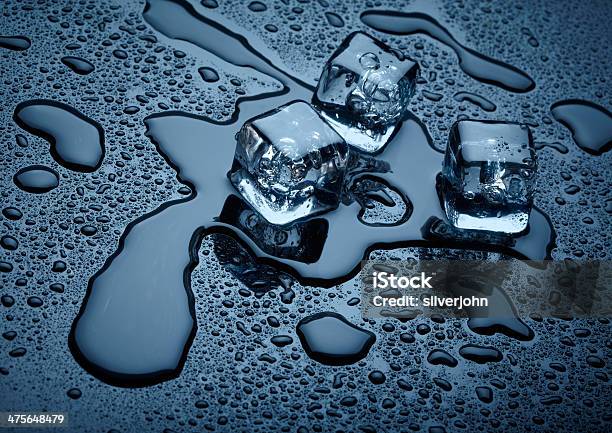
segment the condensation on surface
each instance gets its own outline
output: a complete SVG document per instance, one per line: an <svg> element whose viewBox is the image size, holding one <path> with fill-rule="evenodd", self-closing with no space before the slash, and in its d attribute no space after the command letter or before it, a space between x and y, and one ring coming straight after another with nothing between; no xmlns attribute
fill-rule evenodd
<svg viewBox="0 0 612 433"><path fill-rule="evenodd" d="M2 238L0 253L0 319L3 342L0 357L0 410L38 411L42 408L68 412L73 431L273 431L386 430L457 431L516 431L526 425L534 431L609 431L609 320L520 319L533 334L515 325L419 317L407 322L361 319L359 307L359 281L352 279L326 287L299 280L290 269L259 261L227 232L206 235L195 252L199 263L190 274L195 332L186 334L191 346L182 364L159 384L131 389L129 385L148 385L148 377L123 381L83 367L68 346L70 329L82 305L89 280L113 254L129 224L165 205L188 200L198 186L186 181L146 135L145 117L178 116L191 125L200 115L220 124L237 120L236 100L280 94L289 79L298 82L307 97L326 59L350 31L366 30L420 62L422 77L409 108L431 137L432 146L443 151L450 125L459 118L500 119L529 123L538 144L539 172L535 205L549 218L556 235L553 259L610 258L610 152L594 155L582 149L551 109L563 101L583 100L609 110L609 60L604 46L592 41L610 40L610 4L495 2L441 2L423 11L401 2L247 2L151 0L148 20L144 2L3 2L0 35L1 98ZM57 101L98 123L104 132L104 158L92 171L71 170L51 153L49 140L20 126L14 118L19 103L36 100ZM454 50L423 33L395 35L370 30L360 18L365 11L405 11L413 7L441 24L462 46L522 70L535 82L535 89L518 94L464 74ZM377 339L358 362L329 366L309 357L296 330L300 322L321 313L334 313L361 330L373 333ZM182 36L165 31L149 17L157 7L195 17L204 17L244 36L260 55L236 59L235 52L220 53L222 44L203 49ZM499 260L502 253L452 249L407 247L370 253L370 258L391 259L471 258ZM17 187L13 176L30 166L44 166L58 175L56 188L36 194ZM92 71L83 75L66 63L65 57L80 58L94 66ZM512 330L522 329L529 338L519 337ZM284 76L270 65L283 65ZM412 219L420 210L413 201Z"/></svg>

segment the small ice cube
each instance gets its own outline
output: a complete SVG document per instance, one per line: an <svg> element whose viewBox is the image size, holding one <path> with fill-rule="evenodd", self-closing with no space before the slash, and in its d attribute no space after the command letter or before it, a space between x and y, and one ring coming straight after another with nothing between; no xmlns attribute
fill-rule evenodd
<svg viewBox="0 0 612 433"><path fill-rule="evenodd" d="M340 201L343 181L347 164L348 146L344 141L320 116L309 104L303 101L295 101L249 120L242 127L238 133L234 163L229 175L231 182L247 202L270 223L283 225L336 208Z"/></svg>
<svg viewBox="0 0 612 433"><path fill-rule="evenodd" d="M441 193L447 218L452 225L461 229L482 230L512 234L524 231L527 227L533 200L535 174L537 169L535 152L529 127L515 123L469 120L462 120L455 123L451 128L442 171Z"/></svg>
<svg viewBox="0 0 612 433"><path fill-rule="evenodd" d="M416 62L404 56L378 40L362 32L355 32L348 36L325 65L313 97L313 103L322 113L331 125L349 144L367 152L376 152L385 145L399 122L405 118L409 101L414 92L419 67Z"/></svg>

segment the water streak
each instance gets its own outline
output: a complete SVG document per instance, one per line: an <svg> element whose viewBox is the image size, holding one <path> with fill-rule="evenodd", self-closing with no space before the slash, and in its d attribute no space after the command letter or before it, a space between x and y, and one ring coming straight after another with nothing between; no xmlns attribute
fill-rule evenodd
<svg viewBox="0 0 612 433"><path fill-rule="evenodd" d="M370 10L361 14L361 20L367 25L374 29L385 33L397 35L409 35L418 33L425 34L435 39L453 49L459 58L459 65L465 73L482 82L495 85L510 91L522 93L532 90L535 86L535 82L523 71L513 66L486 56L462 45L454 38L450 32L434 19L428 15L421 13L410 13L391 11Z"/></svg>
<svg viewBox="0 0 612 433"><path fill-rule="evenodd" d="M485 111L490 112L495 111L497 107L494 103L482 96L471 92L457 92L453 97L456 101L461 102L466 101L471 103L479 107Z"/></svg>

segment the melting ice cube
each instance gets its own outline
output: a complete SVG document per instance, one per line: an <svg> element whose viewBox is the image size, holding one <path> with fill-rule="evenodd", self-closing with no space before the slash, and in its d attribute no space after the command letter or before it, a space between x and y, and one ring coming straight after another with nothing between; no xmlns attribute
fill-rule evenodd
<svg viewBox="0 0 612 433"><path fill-rule="evenodd" d="M469 120L455 122L451 130L445 156L440 187L446 214L450 223L458 228L508 233L519 233L527 228L529 215L532 207L536 167L536 156L529 127L515 123Z"/></svg>
<svg viewBox="0 0 612 433"><path fill-rule="evenodd" d="M320 116L309 104L303 101L295 101L246 121L238 133L234 163L229 175L231 182L247 202L270 223L282 225L336 208L339 204L348 155L348 146L344 141Z"/></svg>
<svg viewBox="0 0 612 433"><path fill-rule="evenodd" d="M362 32L355 32L348 36L331 57L324 68L313 97L313 104L322 111L323 116L349 144L367 152L376 152L385 145L398 123L405 117L409 100L413 94L419 69L418 64L376 39Z"/></svg>

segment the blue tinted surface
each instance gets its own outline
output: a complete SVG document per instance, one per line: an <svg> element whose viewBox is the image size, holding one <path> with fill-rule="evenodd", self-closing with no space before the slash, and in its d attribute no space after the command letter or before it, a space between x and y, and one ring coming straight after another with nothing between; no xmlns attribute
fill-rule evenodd
<svg viewBox="0 0 612 433"><path fill-rule="evenodd" d="M500 322L417 317L410 321L361 319L358 301L360 284L353 271L365 254L373 258L474 258L492 260L514 257L567 259L610 258L610 136L592 133L592 126L609 123L610 60L606 50L612 8L608 2L439 2L435 4L396 2L257 1L251 2L164 0L136 1L26 2L3 1L0 17L2 236L10 236L0 250L0 411L61 411L69 414L71 432L256 431L518 431L609 432L610 323L607 319L572 320L509 317ZM387 196L379 190L367 191L380 209L393 209L394 200L404 200L409 218L388 218L391 212L377 211L367 225L360 218L368 202L356 193L315 225L263 230L239 202L227 178L235 147L234 134L247 119L296 99L309 100L324 63L349 33L365 30L419 63L422 74L408 108L412 113L380 155L353 160L355 173L361 171L396 193ZM462 117L528 123L538 152L538 174L530 232L510 246L506 238L468 238L440 229L445 224L434 186L451 124ZM44 191L30 191L23 185L43 182L24 178L20 189L15 177L31 166L44 168ZM19 120L20 107L42 106L60 118L42 125L37 117ZM343 357L342 362L327 362L330 355ZM317 328L305 335L308 322Z"/></svg>

